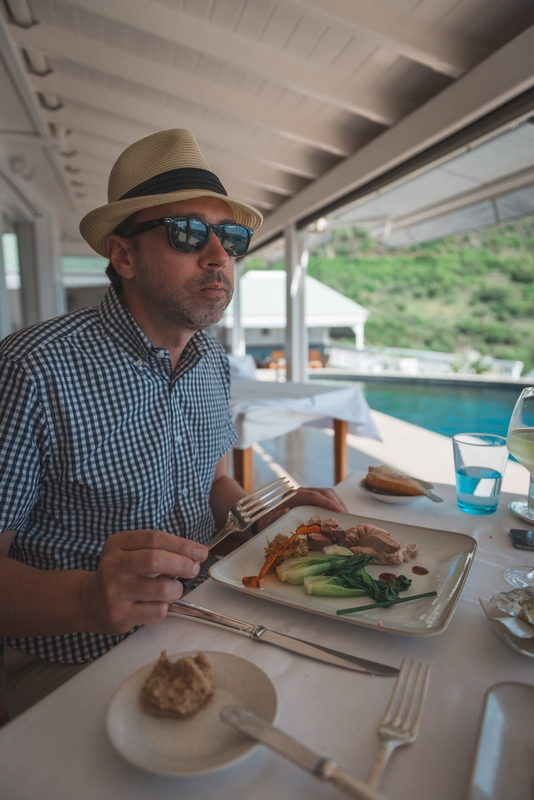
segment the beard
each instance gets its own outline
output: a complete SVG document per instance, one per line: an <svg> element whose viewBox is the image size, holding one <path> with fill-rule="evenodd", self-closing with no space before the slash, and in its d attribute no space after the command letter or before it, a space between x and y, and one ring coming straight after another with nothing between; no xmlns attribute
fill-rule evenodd
<svg viewBox="0 0 534 800"><path fill-rule="evenodd" d="M222 270L210 269L207 273L191 279L177 289L161 284L153 270L143 264L139 270L139 262L135 281L144 299L154 310L157 314L173 327L196 331L204 329L220 321L233 296L233 285L224 274ZM224 290L224 294L218 297L211 298L203 295L202 289L207 286L213 286L215 283Z"/></svg>

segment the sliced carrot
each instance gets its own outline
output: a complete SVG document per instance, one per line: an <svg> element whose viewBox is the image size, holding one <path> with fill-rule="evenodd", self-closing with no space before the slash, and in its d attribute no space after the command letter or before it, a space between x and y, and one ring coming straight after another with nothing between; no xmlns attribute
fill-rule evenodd
<svg viewBox="0 0 534 800"><path fill-rule="evenodd" d="M307 535L313 533L321 533L321 528L319 524L308 525L302 524L297 527L295 535Z"/></svg>
<svg viewBox="0 0 534 800"><path fill-rule="evenodd" d="M277 547L275 551L267 555L263 566L257 576L249 576L242 579L242 584L248 588L260 588L260 581L268 572L273 563L280 557L284 557L285 554L294 540L303 535L308 535L314 533L321 533L320 525L317 524L309 525L302 524L297 527L296 531L287 541L283 542Z"/></svg>

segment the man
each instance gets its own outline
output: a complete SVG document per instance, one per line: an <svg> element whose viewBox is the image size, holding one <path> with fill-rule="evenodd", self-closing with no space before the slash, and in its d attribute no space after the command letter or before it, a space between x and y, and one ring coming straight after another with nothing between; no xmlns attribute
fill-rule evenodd
<svg viewBox="0 0 534 800"><path fill-rule="evenodd" d="M13 717L141 626L163 620L169 603L181 597L184 582L192 587L207 576L207 542L227 518L229 508L245 493L226 473L226 454L235 439L229 411L229 366L222 347L202 330L220 319L232 296L234 258L243 256L262 217L255 209L229 198L217 177L211 173L191 133L173 129L150 136L129 147L112 167L107 203L82 219L81 234L98 253L109 256L113 284L99 309L84 309L8 336L0 348L0 537L5 555L0 557L0 633L3 637L4 666L0 699ZM332 490L300 490L288 505L312 504L343 512L346 507Z"/></svg>

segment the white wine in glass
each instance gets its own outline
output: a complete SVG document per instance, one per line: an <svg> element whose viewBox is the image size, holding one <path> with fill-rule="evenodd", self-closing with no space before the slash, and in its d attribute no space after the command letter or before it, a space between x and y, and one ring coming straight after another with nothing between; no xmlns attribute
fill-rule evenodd
<svg viewBox="0 0 534 800"><path fill-rule="evenodd" d="M507 446L510 453L524 466L530 471L530 478L528 498L515 500L510 503L510 509L523 520L534 522L534 387L528 387L523 390L514 408L510 422L507 439ZM511 567L504 571L504 578L516 588L534 586L534 566L523 565L516 567Z"/></svg>
<svg viewBox="0 0 534 800"><path fill-rule="evenodd" d="M529 470L530 474L529 494L526 500L521 499L513 501L510 505L511 510L523 519L534 521L534 387L527 387L522 392L514 408L509 426L507 438L507 446L510 453L523 465Z"/></svg>

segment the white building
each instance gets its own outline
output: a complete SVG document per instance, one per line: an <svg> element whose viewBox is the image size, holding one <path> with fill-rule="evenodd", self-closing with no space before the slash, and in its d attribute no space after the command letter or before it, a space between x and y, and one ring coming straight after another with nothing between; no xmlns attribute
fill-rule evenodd
<svg viewBox="0 0 534 800"><path fill-rule="evenodd" d="M247 349L253 351L260 348L284 348L286 317L286 271L279 270L246 271L240 282L241 325L245 332ZM324 347L330 343L329 331L334 328L349 328L354 332L357 350L364 348L364 326L370 312L362 306L308 275L305 281L305 319L310 347ZM221 337L225 344L229 344L230 332L234 325L234 304L232 300L218 328L223 328Z"/></svg>

